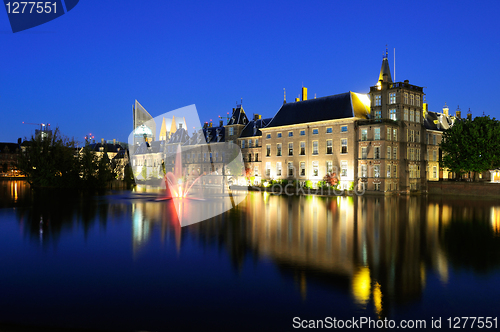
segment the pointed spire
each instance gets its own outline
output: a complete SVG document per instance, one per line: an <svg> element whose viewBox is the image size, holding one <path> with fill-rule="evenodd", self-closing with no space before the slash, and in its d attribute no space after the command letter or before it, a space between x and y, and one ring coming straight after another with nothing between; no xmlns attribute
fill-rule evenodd
<svg viewBox="0 0 500 332"><path fill-rule="evenodd" d="M283 104L286 104L286 90L284 87L283 91L284 89L284 99Z"/></svg>
<svg viewBox="0 0 500 332"><path fill-rule="evenodd" d="M388 59L388 50L386 46L386 52L384 57L383 60L379 76L379 82L380 80L384 81L384 76L387 75L386 81L392 83L392 79L391 75L390 70Z"/></svg>

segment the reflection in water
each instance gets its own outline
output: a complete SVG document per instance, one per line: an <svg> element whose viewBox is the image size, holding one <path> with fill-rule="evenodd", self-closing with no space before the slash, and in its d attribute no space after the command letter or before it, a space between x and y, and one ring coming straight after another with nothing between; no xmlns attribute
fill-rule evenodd
<svg viewBox="0 0 500 332"><path fill-rule="evenodd" d="M225 213L196 224L181 228L175 218L175 206L167 201L156 202L157 193L133 193L89 198L81 193L57 195L27 195L23 184L13 185L9 183L0 191L5 198L6 192L16 202L30 202L30 208L21 207L16 211L21 229L35 242L43 241L43 246L57 242L59 238L77 228L86 233L95 226L105 229L107 224L120 220L130 221L133 256L145 253L144 249L157 238L162 245L173 239L178 254L187 249L185 243L195 243L203 248L216 247L218 253L226 252L237 275L241 274L248 261L272 261L283 279L294 280L297 292L306 304L317 285L349 295L352 303L359 311L380 317L388 316L401 306L422 301L422 295L433 279L449 286L456 271L464 269L477 273L489 273L500 268L500 206L494 201L468 201L461 199L443 199L431 197L357 197L281 196L255 192L249 194L241 204ZM207 260L220 258L207 255Z"/></svg>

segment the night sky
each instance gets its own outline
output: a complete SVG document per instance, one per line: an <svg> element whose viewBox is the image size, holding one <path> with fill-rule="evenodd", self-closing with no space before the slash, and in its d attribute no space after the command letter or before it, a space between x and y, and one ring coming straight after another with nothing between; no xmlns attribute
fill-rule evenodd
<svg viewBox="0 0 500 332"><path fill-rule="evenodd" d="M391 71L394 75L393 53L396 48L396 80L423 86L430 111L441 111L445 101L453 113L459 104L463 114L470 110L474 116L486 114L500 119L500 110L495 103L499 92L500 56L500 1L285 1L237 1L81 0L74 9L53 21L22 32L12 33L5 9L0 9L1 68L0 72L1 142L15 142L18 137L29 137L37 127L22 122L49 123L66 135L81 141L90 132L97 138L125 140L132 129L132 106L136 98L153 117L195 103L201 121L218 120L217 116L227 114L243 97L243 106L249 117L256 113L271 118L282 104L284 87L289 102L299 95L302 85L308 88L309 99L351 91L365 93L377 82L383 55L388 44Z"/></svg>

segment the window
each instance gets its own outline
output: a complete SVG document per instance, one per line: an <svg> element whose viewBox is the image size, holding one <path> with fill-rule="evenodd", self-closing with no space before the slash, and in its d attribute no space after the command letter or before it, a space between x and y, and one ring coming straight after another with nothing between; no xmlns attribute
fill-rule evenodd
<svg viewBox="0 0 500 332"><path fill-rule="evenodd" d="M410 116L409 121L412 122L414 121L414 110L410 110Z"/></svg>
<svg viewBox="0 0 500 332"><path fill-rule="evenodd" d="M361 176L362 178L366 178L367 176L367 166L366 164L362 164L361 167Z"/></svg>
<svg viewBox="0 0 500 332"><path fill-rule="evenodd" d="M414 130L410 130L410 142L415 142L415 132Z"/></svg>
<svg viewBox="0 0 500 332"><path fill-rule="evenodd" d="M288 145L288 151L289 149L288 154L289 156L293 156L293 144L291 141Z"/></svg>
<svg viewBox="0 0 500 332"><path fill-rule="evenodd" d="M420 107L420 97L418 94L416 97L416 106L419 107Z"/></svg>
<svg viewBox="0 0 500 332"><path fill-rule="evenodd" d="M375 119L381 119L382 115L381 117L381 110L376 110L375 113Z"/></svg>
<svg viewBox="0 0 500 332"><path fill-rule="evenodd" d="M348 152L347 149L347 139L341 139L341 153L343 153L343 154Z"/></svg>
<svg viewBox="0 0 500 332"><path fill-rule="evenodd" d="M380 183L375 183L374 186L374 190L376 191L380 191Z"/></svg>
<svg viewBox="0 0 500 332"><path fill-rule="evenodd" d="M418 111L415 111L415 122L421 123L420 122L420 111L416 110Z"/></svg>
<svg viewBox="0 0 500 332"><path fill-rule="evenodd" d="M396 141L397 141L397 129L394 128L393 131L393 140Z"/></svg>
<svg viewBox="0 0 500 332"><path fill-rule="evenodd" d="M300 142L300 155L305 155L305 142Z"/></svg>
<svg viewBox="0 0 500 332"><path fill-rule="evenodd" d="M300 176L305 176L305 162L300 162Z"/></svg>
<svg viewBox="0 0 500 332"><path fill-rule="evenodd" d="M374 147L374 159L380 159L380 147Z"/></svg>
<svg viewBox="0 0 500 332"><path fill-rule="evenodd" d="M387 128L387 133L386 140L391 140L391 130L392 132L391 128Z"/></svg>
<svg viewBox="0 0 500 332"><path fill-rule="evenodd" d="M380 165L374 165L373 170L374 174L373 172L375 178L379 178L380 176Z"/></svg>
<svg viewBox="0 0 500 332"><path fill-rule="evenodd" d="M326 133L332 133L333 132L332 127L328 127L326 130Z"/></svg>
<svg viewBox="0 0 500 332"><path fill-rule="evenodd" d="M437 174L437 166L433 166L433 178L437 178L438 177Z"/></svg>
<svg viewBox="0 0 500 332"><path fill-rule="evenodd" d="M361 132L361 141L366 141L367 139L367 129L362 129Z"/></svg>
<svg viewBox="0 0 500 332"><path fill-rule="evenodd" d="M396 93L389 93L389 104L395 104L396 102Z"/></svg>
<svg viewBox="0 0 500 332"><path fill-rule="evenodd" d="M348 127L346 126L341 126L341 132L347 132L348 131Z"/></svg>
<svg viewBox="0 0 500 332"><path fill-rule="evenodd" d="M277 145L277 156L281 156L282 154L282 145L283 144L279 143Z"/></svg>
<svg viewBox="0 0 500 332"><path fill-rule="evenodd" d="M367 147L362 147L361 150L361 159L366 159L367 157Z"/></svg>
<svg viewBox="0 0 500 332"><path fill-rule="evenodd" d="M390 119L395 121L397 120L396 113L396 109L390 109L389 111L389 115Z"/></svg>
<svg viewBox="0 0 500 332"><path fill-rule="evenodd" d="M419 161L420 159L420 149L416 149L416 160Z"/></svg>
<svg viewBox="0 0 500 332"><path fill-rule="evenodd" d="M312 133L315 135L317 135L319 132L317 128L316 128L314 129L313 129Z"/></svg>
<svg viewBox="0 0 500 332"><path fill-rule="evenodd" d="M289 132L288 133L288 137L293 137L293 132L291 131Z"/></svg>
<svg viewBox="0 0 500 332"><path fill-rule="evenodd" d="M391 178L391 165L387 165L387 178Z"/></svg>
<svg viewBox="0 0 500 332"><path fill-rule="evenodd" d="M374 128L374 140L380 140L380 128Z"/></svg>
<svg viewBox="0 0 500 332"><path fill-rule="evenodd" d="M249 139L248 143L248 147L251 148L253 147L253 140L251 139Z"/></svg>
<svg viewBox="0 0 500 332"><path fill-rule="evenodd" d="M326 145L327 145L326 152L327 154L331 154L333 153L332 140L327 140Z"/></svg>
<svg viewBox="0 0 500 332"><path fill-rule="evenodd" d="M235 128L231 127L229 129L229 136L235 135L234 134L234 129Z"/></svg>
<svg viewBox="0 0 500 332"><path fill-rule="evenodd" d="M315 155L319 154L318 153L318 141L313 141L313 150L312 154Z"/></svg>
<svg viewBox="0 0 500 332"><path fill-rule="evenodd" d="M259 176L259 168L260 167L256 166L254 168L254 176Z"/></svg>
<svg viewBox="0 0 500 332"><path fill-rule="evenodd" d="M409 115L408 117L409 111L409 110L405 108L404 111L404 121L408 121L409 119Z"/></svg>
<svg viewBox="0 0 500 332"><path fill-rule="evenodd" d="M318 161L314 161L312 162L313 172L313 176L319 176L319 165Z"/></svg>
<svg viewBox="0 0 500 332"><path fill-rule="evenodd" d="M271 145L266 145L266 156L269 157L270 157L271 153Z"/></svg>
<svg viewBox="0 0 500 332"><path fill-rule="evenodd" d="M397 147L393 147L393 159L397 159Z"/></svg>
<svg viewBox="0 0 500 332"><path fill-rule="evenodd" d="M271 138L271 134L266 134L266 139L270 139Z"/></svg>
<svg viewBox="0 0 500 332"><path fill-rule="evenodd" d="M420 131L417 130L416 133L416 142L418 142L419 144L420 140Z"/></svg>
<svg viewBox="0 0 500 332"><path fill-rule="evenodd" d="M203 156L203 161L206 162L207 160L207 153L204 153Z"/></svg>
<svg viewBox="0 0 500 332"><path fill-rule="evenodd" d="M347 175L347 161L341 161L341 175L342 177L346 177Z"/></svg>
<svg viewBox="0 0 500 332"><path fill-rule="evenodd" d="M245 144L246 142L247 141L243 140L241 142L241 147L242 149L245 148Z"/></svg>
<svg viewBox="0 0 500 332"><path fill-rule="evenodd" d="M404 93L404 103L407 104L408 104L408 93Z"/></svg>
<svg viewBox="0 0 500 332"><path fill-rule="evenodd" d="M393 170L394 178L397 178L397 165L394 165L392 166Z"/></svg>
<svg viewBox="0 0 500 332"><path fill-rule="evenodd" d="M410 160L415 160L415 156L414 149L412 148L410 148Z"/></svg>
<svg viewBox="0 0 500 332"><path fill-rule="evenodd" d="M259 139L255 139L255 147L258 147L259 145Z"/></svg>
<svg viewBox="0 0 500 332"><path fill-rule="evenodd" d="M255 161L259 161L258 156L260 155L257 153L255 153Z"/></svg>
<svg viewBox="0 0 500 332"><path fill-rule="evenodd" d="M277 134L277 138L281 138L282 137L282 133L280 132L278 133Z"/></svg>
<svg viewBox="0 0 500 332"><path fill-rule="evenodd" d="M252 160L252 155L250 152L248 155L248 161L251 162Z"/></svg>
<svg viewBox="0 0 500 332"><path fill-rule="evenodd" d="M282 172L282 167L281 162L277 162L276 165L276 174L277 176L281 176Z"/></svg>
<svg viewBox="0 0 500 332"><path fill-rule="evenodd" d="M375 106L381 106L381 95L375 95L374 107Z"/></svg>
<svg viewBox="0 0 500 332"><path fill-rule="evenodd" d="M332 172L333 174L333 162L331 161L327 161L326 165L327 171L327 173L331 174Z"/></svg>
<svg viewBox="0 0 500 332"><path fill-rule="evenodd" d="M305 136L305 130L300 130L300 136Z"/></svg>
<svg viewBox="0 0 500 332"><path fill-rule="evenodd" d="M392 150L390 146L388 146L387 149L387 159L391 159L391 152Z"/></svg>
<svg viewBox="0 0 500 332"><path fill-rule="evenodd" d="M266 162L266 176L269 177L270 177L271 168L271 164L270 162Z"/></svg>
<svg viewBox="0 0 500 332"><path fill-rule="evenodd" d="M437 139L436 135L433 135L433 145L437 145Z"/></svg>
<svg viewBox="0 0 500 332"><path fill-rule="evenodd" d="M294 173L293 175L294 172L293 171L294 167L293 169L293 164L292 162L288 162L288 175L289 177L293 177Z"/></svg>
<svg viewBox="0 0 500 332"><path fill-rule="evenodd" d="M433 150L433 161L437 161L437 151L435 150Z"/></svg>
<svg viewBox="0 0 500 332"><path fill-rule="evenodd" d="M410 96L410 104L413 105L414 105L414 96L412 93Z"/></svg>

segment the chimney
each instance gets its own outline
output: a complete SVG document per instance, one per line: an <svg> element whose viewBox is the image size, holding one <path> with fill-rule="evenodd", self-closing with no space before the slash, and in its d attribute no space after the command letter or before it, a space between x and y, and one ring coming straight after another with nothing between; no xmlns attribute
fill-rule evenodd
<svg viewBox="0 0 500 332"><path fill-rule="evenodd" d="M212 126L212 122L209 123L209 128L212 128L213 124Z"/></svg>
<svg viewBox="0 0 500 332"><path fill-rule="evenodd" d="M449 114L449 109L446 103L445 104L443 107L443 114L446 116L450 115Z"/></svg>
<svg viewBox="0 0 500 332"><path fill-rule="evenodd" d="M306 87L302 87L302 99L303 101L307 100L307 89Z"/></svg>
<svg viewBox="0 0 500 332"><path fill-rule="evenodd" d="M203 126L203 129L207 129L208 127L208 122L205 122Z"/></svg>
<svg viewBox="0 0 500 332"><path fill-rule="evenodd" d="M104 138L101 138L101 144L104 145Z"/></svg>
<svg viewBox="0 0 500 332"><path fill-rule="evenodd" d="M22 142L22 138L18 138L18 144L20 145Z"/></svg>
<svg viewBox="0 0 500 332"><path fill-rule="evenodd" d="M179 123L179 129L182 129L182 123Z"/></svg>
<svg viewBox="0 0 500 332"><path fill-rule="evenodd" d="M298 98L299 97L295 98L295 102L299 102L301 100Z"/></svg>
<svg viewBox="0 0 500 332"><path fill-rule="evenodd" d="M254 121L261 119L261 115L257 114L254 114Z"/></svg>
<svg viewBox="0 0 500 332"><path fill-rule="evenodd" d="M458 104L456 111L456 117L457 119L461 119L461 109L460 109Z"/></svg>
<svg viewBox="0 0 500 332"><path fill-rule="evenodd" d="M220 120L219 123L219 127L223 127L223 120Z"/></svg>

